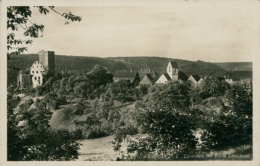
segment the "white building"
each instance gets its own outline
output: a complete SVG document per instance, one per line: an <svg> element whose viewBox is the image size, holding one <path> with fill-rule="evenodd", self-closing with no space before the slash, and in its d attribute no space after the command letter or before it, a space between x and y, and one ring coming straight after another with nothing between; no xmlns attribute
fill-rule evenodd
<svg viewBox="0 0 260 166"><path fill-rule="evenodd" d="M39 53L39 61L35 61L30 68L30 73L32 76L32 82L33 88L37 87L38 86L42 86L46 78L47 79L50 77L55 77L55 52L51 51L45 51L41 50Z"/></svg>
<svg viewBox="0 0 260 166"><path fill-rule="evenodd" d="M35 61L31 67L30 68L30 73L32 76L32 80L33 88L38 87L36 86L41 86L43 83L43 75L45 74L45 70L43 66L39 61Z"/></svg>
<svg viewBox="0 0 260 166"><path fill-rule="evenodd" d="M203 80L203 78L202 78L197 75L192 75L187 79L189 80L195 84L195 85L200 84Z"/></svg>
<svg viewBox="0 0 260 166"><path fill-rule="evenodd" d="M174 61L169 61L169 62L166 69L167 69L167 73L162 74L159 78L155 83L165 83L170 80L177 81L178 79L178 72L179 74L177 63Z"/></svg>

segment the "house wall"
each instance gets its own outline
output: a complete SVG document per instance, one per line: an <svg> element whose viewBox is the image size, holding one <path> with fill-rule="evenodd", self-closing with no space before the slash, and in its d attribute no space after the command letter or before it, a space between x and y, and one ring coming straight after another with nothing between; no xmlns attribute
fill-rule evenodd
<svg viewBox="0 0 260 166"><path fill-rule="evenodd" d="M43 65L38 61L35 61L31 67L30 69L30 73L32 76L32 83L34 88L38 86L42 86L43 82L43 74L45 73L45 69Z"/></svg>
<svg viewBox="0 0 260 166"><path fill-rule="evenodd" d="M189 80L195 84L199 83L193 78L195 77L191 76L187 79Z"/></svg>
<svg viewBox="0 0 260 166"><path fill-rule="evenodd" d="M178 68L173 68L170 62L169 61L167 68L167 72L173 81L177 81L178 79Z"/></svg>
<svg viewBox="0 0 260 166"><path fill-rule="evenodd" d="M155 82L158 83L166 83L168 81L166 77L165 78L164 74Z"/></svg>
<svg viewBox="0 0 260 166"><path fill-rule="evenodd" d="M153 85L153 84L149 78L148 79L147 75L145 75L142 80L141 80L139 84L152 85Z"/></svg>

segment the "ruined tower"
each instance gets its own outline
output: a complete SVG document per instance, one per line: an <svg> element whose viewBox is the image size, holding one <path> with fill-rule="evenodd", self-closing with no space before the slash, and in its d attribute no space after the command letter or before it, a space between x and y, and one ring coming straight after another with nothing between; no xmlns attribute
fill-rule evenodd
<svg viewBox="0 0 260 166"><path fill-rule="evenodd" d="M47 51L41 50L39 53L39 61L43 66L45 70L46 77L55 77L55 52L53 51Z"/></svg>

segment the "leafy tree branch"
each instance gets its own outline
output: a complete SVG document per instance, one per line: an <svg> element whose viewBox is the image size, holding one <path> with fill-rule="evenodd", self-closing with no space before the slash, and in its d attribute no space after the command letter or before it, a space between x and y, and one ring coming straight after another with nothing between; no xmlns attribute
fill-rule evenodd
<svg viewBox="0 0 260 166"><path fill-rule="evenodd" d="M9 6L7 9L7 30L16 31L18 31L21 27L24 31L23 35L28 37L35 38L42 37L43 35L42 34L44 30L44 25L34 23L28 19L32 16L32 12L30 7L28 6ZM15 35L14 33L10 33L8 34L7 35L7 49L10 50L14 50L16 51L8 52L7 54L7 58L10 59L12 54L20 54L27 50L27 47L13 47L10 45L28 44L32 44L33 40L27 40L15 39ZM54 9L56 7L52 6L49 6L47 10L47 8L43 6L33 6L37 8L38 8L40 13L45 15L49 13L49 9L54 12L65 18L65 25L69 24L71 22L78 21L80 22L82 18L80 16L76 16L71 13L72 12L66 13L61 13ZM28 24L29 22L30 26Z"/></svg>

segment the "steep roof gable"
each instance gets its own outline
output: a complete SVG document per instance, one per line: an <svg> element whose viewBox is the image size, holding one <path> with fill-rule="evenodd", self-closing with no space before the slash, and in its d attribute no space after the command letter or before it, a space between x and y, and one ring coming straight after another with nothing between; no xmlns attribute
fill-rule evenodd
<svg viewBox="0 0 260 166"><path fill-rule="evenodd" d="M146 74L140 82L140 84L153 84L154 83L154 79L153 78L150 74Z"/></svg>
<svg viewBox="0 0 260 166"><path fill-rule="evenodd" d="M171 77L167 74L169 73L167 73L162 74L165 76L167 80L171 80Z"/></svg>
<svg viewBox="0 0 260 166"><path fill-rule="evenodd" d="M175 61L169 61L170 65L171 63L172 68L178 68L177 62Z"/></svg>
<svg viewBox="0 0 260 166"><path fill-rule="evenodd" d="M201 79L198 75L191 75L197 82Z"/></svg>
<svg viewBox="0 0 260 166"><path fill-rule="evenodd" d="M178 73L178 79L183 81L187 81L188 79L188 77L184 72L180 71Z"/></svg>

